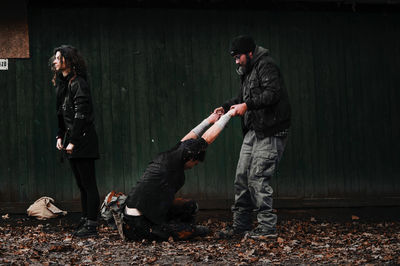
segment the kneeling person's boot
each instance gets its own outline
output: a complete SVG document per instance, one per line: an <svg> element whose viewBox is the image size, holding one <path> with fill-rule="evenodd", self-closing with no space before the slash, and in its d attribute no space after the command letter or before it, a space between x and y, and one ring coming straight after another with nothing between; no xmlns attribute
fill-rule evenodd
<svg viewBox="0 0 400 266"><path fill-rule="evenodd" d="M195 225L193 229L194 229L193 236L194 237L203 237L209 234L210 232L209 228L206 226L199 225Z"/></svg>
<svg viewBox="0 0 400 266"><path fill-rule="evenodd" d="M97 225L98 225L97 221L87 220L87 222L79 229L74 233L74 236L81 237L97 236L98 235L97 230Z"/></svg>

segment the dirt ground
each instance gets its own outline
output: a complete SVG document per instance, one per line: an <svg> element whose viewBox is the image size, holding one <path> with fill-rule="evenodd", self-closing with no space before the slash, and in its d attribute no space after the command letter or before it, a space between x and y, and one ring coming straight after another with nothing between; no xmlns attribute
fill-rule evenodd
<svg viewBox="0 0 400 266"><path fill-rule="evenodd" d="M217 239L213 235L231 222L231 215L229 211L201 211L198 216L198 222L211 228L212 233L206 238L177 242L170 241L162 242L125 242L120 239L118 232L102 223L99 228L99 237L82 239L72 237L71 233L76 222L79 218L79 213L69 214L65 217L41 221L22 215L12 215L2 214L0 221L0 265L8 264L51 265L55 264L70 265L103 265L107 264L120 265L132 264L177 265L238 265L289 264L400 264L400 207L380 208L313 209L301 210L278 210L278 238L274 240L255 241L247 238L226 240Z"/></svg>

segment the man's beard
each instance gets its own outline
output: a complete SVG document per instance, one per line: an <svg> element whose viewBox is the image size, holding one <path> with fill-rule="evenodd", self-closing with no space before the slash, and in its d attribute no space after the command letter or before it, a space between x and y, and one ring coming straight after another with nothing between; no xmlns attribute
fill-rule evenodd
<svg viewBox="0 0 400 266"><path fill-rule="evenodd" d="M247 53L246 55L246 64L242 65L239 64L237 68L237 72L239 75L243 75L248 73L248 72L251 68L251 59L249 55Z"/></svg>

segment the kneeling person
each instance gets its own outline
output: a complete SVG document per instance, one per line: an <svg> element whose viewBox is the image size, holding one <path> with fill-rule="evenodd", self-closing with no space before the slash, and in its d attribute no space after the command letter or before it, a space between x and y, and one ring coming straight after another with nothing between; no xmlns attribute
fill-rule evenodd
<svg viewBox="0 0 400 266"><path fill-rule="evenodd" d="M198 236L205 236L208 232L208 228L203 226L195 225L193 215L198 211L198 206L195 201L175 198L176 192L184 185L185 179L184 170L191 169L201 161L204 161L206 147L213 142L233 115L234 109L221 117L219 114L213 113L184 137L178 144L168 151L158 154L149 164L141 178L133 188L128 195L124 212L124 217L123 232L126 239L133 240L140 240L144 239L155 240L166 240L171 236L176 240L180 240L187 239ZM214 124L203 135L201 134L212 124Z"/></svg>

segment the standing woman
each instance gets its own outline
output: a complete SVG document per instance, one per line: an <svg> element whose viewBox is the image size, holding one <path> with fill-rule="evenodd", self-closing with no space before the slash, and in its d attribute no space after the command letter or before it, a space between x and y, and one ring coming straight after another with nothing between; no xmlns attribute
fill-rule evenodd
<svg viewBox="0 0 400 266"><path fill-rule="evenodd" d="M54 54L50 60L51 69L54 74L52 81L56 88L57 100L56 104L58 121L58 129L56 147L66 153L81 194L82 217L74 236L83 237L97 235L97 220L99 205L99 196L95 174L95 160L99 158L98 139L94 124L94 113L91 95L87 80L87 71L85 61L76 48L69 45L63 45L54 49Z"/></svg>

